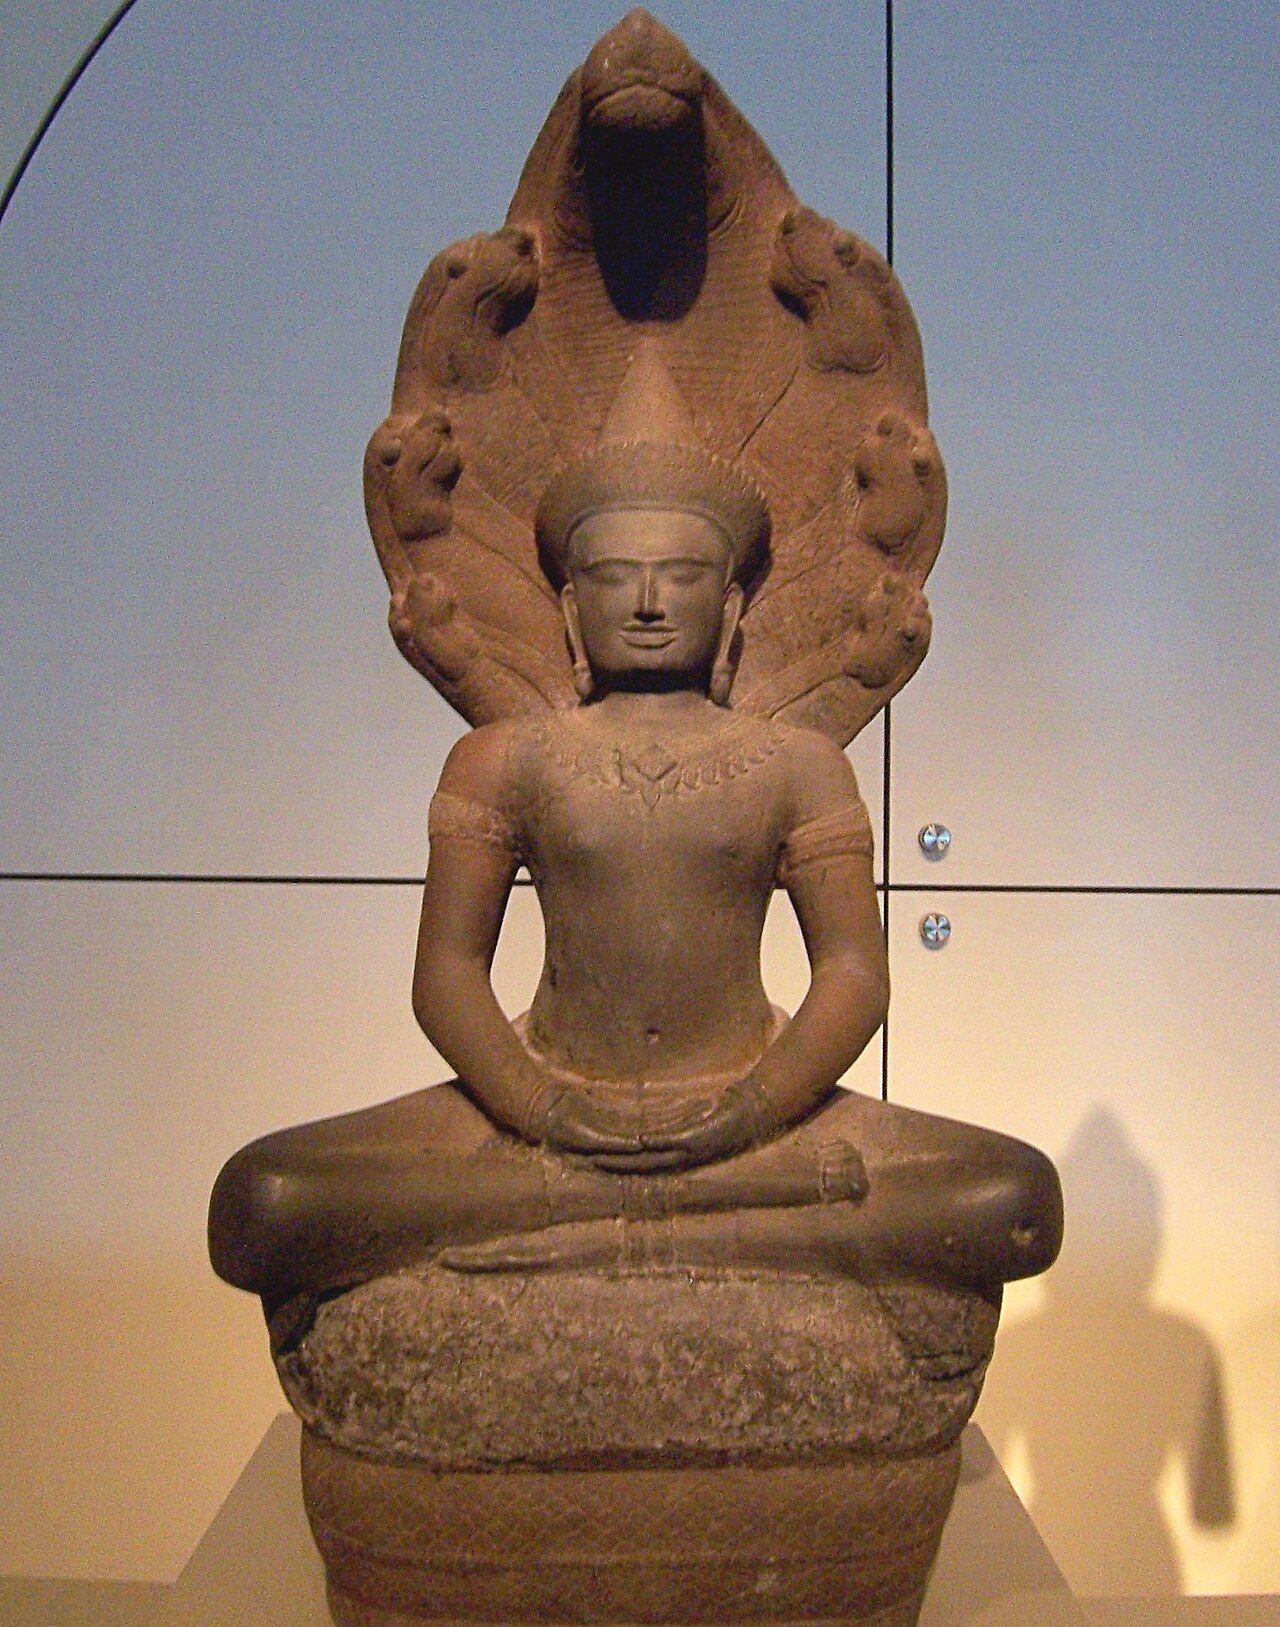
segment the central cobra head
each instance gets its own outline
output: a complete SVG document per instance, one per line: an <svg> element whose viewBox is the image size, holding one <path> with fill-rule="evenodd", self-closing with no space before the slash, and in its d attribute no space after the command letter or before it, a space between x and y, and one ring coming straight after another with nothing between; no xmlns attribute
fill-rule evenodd
<svg viewBox="0 0 1280 1627"><path fill-rule="evenodd" d="M584 121L589 129L662 133L690 124L699 114L705 73L678 38L641 7L629 13L594 45L582 69L581 94Z"/></svg>

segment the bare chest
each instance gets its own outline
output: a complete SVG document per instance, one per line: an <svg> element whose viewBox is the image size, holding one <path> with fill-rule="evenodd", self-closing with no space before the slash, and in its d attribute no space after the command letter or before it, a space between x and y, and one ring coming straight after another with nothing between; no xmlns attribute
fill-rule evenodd
<svg viewBox="0 0 1280 1627"><path fill-rule="evenodd" d="M633 884L668 891L674 879L698 894L741 885L753 890L771 885L785 825L785 763L779 734L752 718L709 737L648 734L613 739L556 723L543 730L530 778L535 790L527 802L523 824L530 865L538 881L551 881L562 871L580 880L607 873L616 885Z"/></svg>

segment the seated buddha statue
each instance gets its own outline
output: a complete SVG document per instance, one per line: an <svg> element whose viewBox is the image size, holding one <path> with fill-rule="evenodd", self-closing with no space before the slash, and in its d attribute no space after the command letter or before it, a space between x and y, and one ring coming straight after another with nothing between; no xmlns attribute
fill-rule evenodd
<svg viewBox="0 0 1280 1627"><path fill-rule="evenodd" d="M456 1077L372 1108L266 1135L234 1154L212 1193L209 1245L219 1274L264 1299L281 1386L302 1420L302 1487L337 1627L586 1621L914 1627L960 1468L960 1442L992 1350L1003 1283L1048 1266L1061 1240L1061 1190L1050 1162L1023 1143L844 1089L841 1080L885 1019L889 983L868 816L843 749L909 679L926 653L930 623L922 588L943 539L946 475L930 430L919 332L892 269L871 246L800 204L759 136L677 38L640 9L611 28L568 79L531 151L502 228L446 247L429 265L409 306L388 414L365 453L365 503L400 651L473 727L451 751L428 815L430 850L413 982L415 1014ZM529 1011L509 1018L489 977L508 899L526 869L544 916L545 964ZM772 1006L761 979L761 934L776 889L795 910L810 967L808 991L792 1015Z"/></svg>
<svg viewBox="0 0 1280 1627"><path fill-rule="evenodd" d="M982 1291L1046 1267L1059 1246L1061 1198L1051 1163L1022 1143L841 1089L838 1082L883 1022L888 998L886 950L873 881L871 825L846 755L825 733L727 706L745 591L766 562L770 524L765 499L749 478L698 444L673 381L653 354L644 351L627 375L597 445L550 481L536 513L539 559L559 595L578 704L478 726L452 749L429 813L430 849L412 995L420 1025L458 1078L371 1109L265 1136L229 1161L213 1194L210 1229L214 1266L226 1280L261 1295L282 1337L308 1300L407 1264L432 1260L461 1271L608 1267L656 1230L669 1263L794 1270L871 1280L909 1274ZM512 1023L495 999L489 968L519 867L527 866L545 919L545 962L530 1012ZM811 965L808 993L791 1018L771 1005L760 978L761 931L775 886L787 890Z"/></svg>

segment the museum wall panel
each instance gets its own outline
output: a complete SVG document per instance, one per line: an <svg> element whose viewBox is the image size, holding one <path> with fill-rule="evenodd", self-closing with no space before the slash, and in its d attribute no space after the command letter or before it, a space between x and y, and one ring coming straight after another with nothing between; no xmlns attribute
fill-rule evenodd
<svg viewBox="0 0 1280 1627"><path fill-rule="evenodd" d="M1273 34L1242 4L1173 27L1150 6L1037 11L946 4L897 8L896 261L922 326L935 425L951 475L951 526L931 587L935 647L892 717L892 881L939 890L889 896L894 995L888 1074L896 1098L1026 1135L1061 1160L1071 1214L1063 1263L1043 1287L1012 1293L983 1415L1068 1574L1092 1590L1279 1590L1280 1137L1275 1106L1276 899L948 895L942 884L1158 887L1279 885L1276 516L1276 127ZM416 876L424 866L426 802L459 723L395 653L358 496L363 441L384 412L406 299L431 253L458 236L499 224L526 148L565 72L621 7L529 2L424 16L408 41L402 7L146 2L133 10L65 107L0 227L0 302L22 318L0 329L0 600L0 867L9 870ZM214 887L0 882L13 953L0 986L3 1020L4 1447L30 1469L1 1526L0 1568L25 1573L171 1577L280 1404L255 1304L214 1281L203 1256L204 1203L218 1164L248 1136L444 1076L407 1006L417 900L412 887ZM875 8L746 5L718 14L681 3L661 12L749 112L808 203L883 243L883 15ZM519 891L497 963L508 1009L528 1003L541 953L536 907ZM769 992L793 1006L804 986L798 935L782 908L765 936ZM854 749L860 780L881 826L879 726ZM1110 1497L1144 1522L1122 1555L1099 1517ZM944 953L923 950L916 922L934 904L956 923ZM930 818L956 832L944 865L925 863L915 833ZM850 1082L878 1092L882 1058L873 1046Z"/></svg>
<svg viewBox="0 0 1280 1627"><path fill-rule="evenodd" d="M1280 971L1268 947L1280 930L1280 899L963 895L950 902L953 936L941 953L923 948L914 913L898 898L890 936L894 999L890 1037L892 1092L907 1105L997 1126L1045 1148L1060 1166L1068 1213L1062 1260L1041 1282L1012 1287L980 1415L1070 1582L1081 1593L1271 1591L1280 1537L1274 1491L1280 1444L1276 1423L1277 1307L1280 1302L1280 1063Z"/></svg>
<svg viewBox="0 0 1280 1627"><path fill-rule="evenodd" d="M1275 1559L1277 1254L1280 1233L1272 954L1280 864L1275 819L1279 487L1274 458L1256 453L1277 418L1275 169L1280 143L1268 46L1255 53L1251 7L1195 18L1149 6L1030 14L1002 6L906 8L899 15L896 263L918 311L930 366L933 423L948 461L952 498L947 543L930 588L938 619L929 662L893 712L891 879L912 889L891 897L894 982L888 1074L895 1099L1001 1126L1044 1146L1062 1165L1069 1217L1063 1260L1043 1284L1013 1292L981 1414L1069 1578L1084 1592L1280 1589ZM917 923L931 908L949 913L954 935L939 955L921 946ZM930 863L916 837L930 819L954 832L947 859ZM1257 888L1243 898L1169 896L1162 888ZM1000 894L1018 886L1085 889L1085 896Z"/></svg>
<svg viewBox="0 0 1280 1627"><path fill-rule="evenodd" d="M4 31L0 33L0 79L5 91L0 102L0 192L7 187L31 141L69 75L117 9L118 0L24 0L6 7Z"/></svg>
<svg viewBox="0 0 1280 1627"><path fill-rule="evenodd" d="M943 819L957 834L945 878L958 883L1280 885L1280 828L1272 816L1280 733L1280 645L1273 632L1280 614L1280 471L1273 453L1280 408L1280 214L1275 207L1280 145L1273 42L1249 4L1191 13L1150 4L1028 10L1005 5L902 7L897 34L896 265L918 313L929 371L932 422L949 467L951 502L947 539L930 589L938 617L931 656L895 711L895 878L930 879L914 838L927 819Z"/></svg>

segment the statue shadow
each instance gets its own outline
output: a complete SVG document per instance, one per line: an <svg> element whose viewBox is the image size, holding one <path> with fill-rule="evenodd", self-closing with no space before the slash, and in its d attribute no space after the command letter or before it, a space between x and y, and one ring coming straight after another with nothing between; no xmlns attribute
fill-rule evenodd
<svg viewBox="0 0 1280 1627"><path fill-rule="evenodd" d="M1260 1595L1280 1592L1280 1305L1273 1304L1235 1330L1227 1350L1232 1379L1231 1392L1240 1453L1237 1471L1240 1509L1239 1542L1230 1584L1234 1591Z"/></svg>
<svg viewBox="0 0 1280 1627"><path fill-rule="evenodd" d="M1076 1594L1174 1596L1183 1590L1178 1554L1160 1503L1159 1486L1172 1459L1180 1465L1190 1519L1201 1528L1220 1530L1235 1524L1235 1506L1220 1362L1206 1333L1186 1317L1148 1303L1161 1243L1161 1196L1154 1176L1111 1111L1097 1107L1082 1123L1060 1163L1068 1226L1062 1256L1045 1280L1040 1311L1002 1332L979 1419L1000 1456L1024 1464L1031 1483L1028 1510Z"/></svg>

